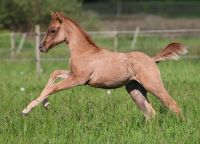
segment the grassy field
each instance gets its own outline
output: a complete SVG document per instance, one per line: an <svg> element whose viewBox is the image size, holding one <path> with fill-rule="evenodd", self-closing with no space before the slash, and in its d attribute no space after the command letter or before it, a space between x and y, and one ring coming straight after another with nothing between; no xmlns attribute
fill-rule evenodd
<svg viewBox="0 0 200 144"><path fill-rule="evenodd" d="M1 110L0 115L0 143L66 143L142 143L163 143L161 144L176 143L178 144L183 143L200 143L200 95L199 89L200 85L200 63L199 59L183 59L179 61L160 62L159 67L165 86L173 98L177 101L181 108L184 116L184 120L176 117L170 112L152 95L148 94L151 101L157 113L155 119L145 123L143 116L139 111L124 88L112 90L109 96L105 90L92 88L87 86L81 86L54 94L49 99L51 105L48 111L41 106L36 107L27 117L22 117L20 114L23 108L40 93L46 83L51 72L56 69L65 69L69 66L67 61L54 62L52 61L45 61L42 63L43 71L39 78L35 73L35 68L34 61L24 62L17 61L13 62L0 61L0 74L1 78L0 83L0 106ZM137 45L140 50L152 55L161 48L171 41L171 39L147 38L141 38ZM179 40L192 48L191 54L199 54L197 38L192 39L185 38ZM47 55L42 55L43 58L58 57L66 57L65 48L51 50ZM34 54L34 50L24 49L23 53L18 57L23 58L33 58ZM121 41L119 45L119 51L130 51L129 46L131 39L128 42ZM106 47L111 48L112 43L109 41L103 41L99 40L98 43ZM0 57L7 57L7 53L1 52ZM121 49L126 46L126 49Z"/></svg>

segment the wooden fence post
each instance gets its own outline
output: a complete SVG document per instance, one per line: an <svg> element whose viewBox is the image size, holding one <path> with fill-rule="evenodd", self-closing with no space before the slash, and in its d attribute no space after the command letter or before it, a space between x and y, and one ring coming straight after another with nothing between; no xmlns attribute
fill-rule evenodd
<svg viewBox="0 0 200 144"><path fill-rule="evenodd" d="M113 44L114 46L114 51L117 51L118 45L118 33L116 32L115 31Z"/></svg>
<svg viewBox="0 0 200 144"><path fill-rule="evenodd" d="M13 58L15 57L15 43L16 45L15 38L15 33L13 31L10 36L11 40L10 38L11 42L10 40L11 44L11 53L10 57Z"/></svg>
<svg viewBox="0 0 200 144"><path fill-rule="evenodd" d="M27 38L27 33L23 33L22 36L20 43L19 42L18 48L16 52L17 56L18 55L23 47L23 46L25 42L26 36Z"/></svg>
<svg viewBox="0 0 200 144"><path fill-rule="evenodd" d="M131 49L134 49L136 44L137 38L139 34L140 29L141 28L137 27L136 28L133 39L131 45Z"/></svg>
<svg viewBox="0 0 200 144"><path fill-rule="evenodd" d="M39 49L40 39L40 27L41 26L37 25L35 27L36 36L35 34L35 56L36 68L36 72L38 75L41 71L41 64L40 53Z"/></svg>

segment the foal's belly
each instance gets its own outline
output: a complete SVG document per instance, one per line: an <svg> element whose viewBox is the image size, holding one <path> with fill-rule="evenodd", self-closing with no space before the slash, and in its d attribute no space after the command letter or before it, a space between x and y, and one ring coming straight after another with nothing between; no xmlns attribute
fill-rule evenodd
<svg viewBox="0 0 200 144"><path fill-rule="evenodd" d="M122 81L105 81L101 82L89 81L88 84L89 85L96 88L111 89L118 88L123 86L127 84L129 80L126 80Z"/></svg>
<svg viewBox="0 0 200 144"><path fill-rule="evenodd" d="M126 70L118 69L114 71L111 69L107 70L109 69L104 69L104 70L92 73L92 75L91 75L89 80L87 84L93 87L103 88L108 89L118 88L123 86L127 84L131 77L129 73Z"/></svg>

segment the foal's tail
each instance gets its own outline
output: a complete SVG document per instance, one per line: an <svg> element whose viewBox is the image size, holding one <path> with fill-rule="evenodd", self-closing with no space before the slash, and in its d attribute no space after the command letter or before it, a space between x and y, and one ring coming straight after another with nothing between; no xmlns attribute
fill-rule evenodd
<svg viewBox="0 0 200 144"><path fill-rule="evenodd" d="M167 45L167 47L162 50L155 56L153 58L155 61L156 62L167 60L172 59L177 60L179 57L179 55L187 53L187 51L186 47L179 43L169 43L171 44Z"/></svg>

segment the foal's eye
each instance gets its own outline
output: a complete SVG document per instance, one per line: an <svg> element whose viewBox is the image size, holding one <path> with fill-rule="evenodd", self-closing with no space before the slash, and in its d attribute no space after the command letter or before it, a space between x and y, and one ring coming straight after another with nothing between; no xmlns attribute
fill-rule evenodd
<svg viewBox="0 0 200 144"><path fill-rule="evenodd" d="M51 30L51 34L54 34L56 31L57 30L53 29Z"/></svg>

